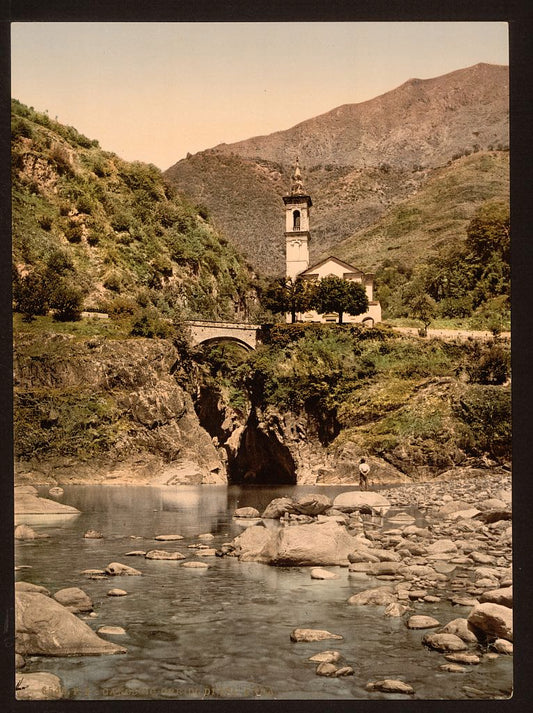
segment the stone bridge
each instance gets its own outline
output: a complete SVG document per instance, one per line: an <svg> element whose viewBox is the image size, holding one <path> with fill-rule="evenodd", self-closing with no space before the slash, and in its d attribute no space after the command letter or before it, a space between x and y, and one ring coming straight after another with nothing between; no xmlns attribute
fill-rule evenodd
<svg viewBox="0 0 533 713"><path fill-rule="evenodd" d="M249 323L241 323L202 321L188 321L184 322L190 331L192 344L195 346L205 343L211 343L219 341L232 341L240 345L249 351L256 348L258 339L257 335L262 326Z"/></svg>

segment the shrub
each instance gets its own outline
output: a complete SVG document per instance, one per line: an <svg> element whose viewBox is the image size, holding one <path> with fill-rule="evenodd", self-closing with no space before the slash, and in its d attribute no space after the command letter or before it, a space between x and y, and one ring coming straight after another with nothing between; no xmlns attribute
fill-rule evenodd
<svg viewBox="0 0 533 713"><path fill-rule="evenodd" d="M81 314L83 303L83 295L80 289L74 283L66 279L64 279L54 286L52 295L50 301L50 306L55 310L54 315L54 320L65 322L70 321L77 321L81 318Z"/></svg>
<svg viewBox="0 0 533 713"><path fill-rule="evenodd" d="M495 458L509 458L511 454L511 394L509 389L498 386L482 385L472 385L454 405L455 414L463 424L463 431L460 444L465 450L478 455L486 453Z"/></svg>
<svg viewBox="0 0 533 713"><path fill-rule="evenodd" d="M72 163L70 154L67 148L63 145L59 143L54 143L50 150L50 157L55 164L58 172L61 175L68 173L72 173Z"/></svg>
<svg viewBox="0 0 533 713"><path fill-rule="evenodd" d="M138 318L134 321L129 335L134 336L152 338L170 338L173 333L173 327L169 322L162 320L154 310L144 309Z"/></svg>
<svg viewBox="0 0 533 713"><path fill-rule="evenodd" d="M80 243L83 237L83 227L79 224L73 224L68 227L64 232L65 236L70 243L75 244Z"/></svg>
<svg viewBox="0 0 533 713"><path fill-rule="evenodd" d="M471 383L490 385L500 385L506 382L510 375L510 353L503 346L496 343L492 343L480 349L475 347L473 356L469 359L465 369Z"/></svg>
<svg viewBox="0 0 533 713"><path fill-rule="evenodd" d="M120 293L122 287L122 283L120 275L116 272L112 272L104 279L103 284L105 288L113 292Z"/></svg>
<svg viewBox="0 0 533 713"><path fill-rule="evenodd" d="M22 314L24 321L32 321L35 316L47 314L49 307L49 291L44 277L38 273L31 273L21 278L16 271L13 287L13 295L15 306L15 310Z"/></svg>

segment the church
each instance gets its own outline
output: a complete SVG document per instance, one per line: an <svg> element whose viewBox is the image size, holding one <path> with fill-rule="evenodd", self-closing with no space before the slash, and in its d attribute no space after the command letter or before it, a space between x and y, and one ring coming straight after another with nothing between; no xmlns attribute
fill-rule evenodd
<svg viewBox="0 0 533 713"><path fill-rule="evenodd" d="M326 277L335 276L350 281L358 282L364 286L368 298L369 306L366 313L355 316L345 314L343 319L345 323L362 323L370 327L381 320L381 307L379 302L374 299L374 276L333 256L309 266L309 243L311 239L310 224L310 209L312 205L311 197L304 191L298 159L293 174L290 194L283 197L285 207L286 277L294 279L298 277L307 280L316 281ZM338 314L319 314L314 310L297 315L298 321L309 322L338 322ZM290 321L290 314L286 319Z"/></svg>

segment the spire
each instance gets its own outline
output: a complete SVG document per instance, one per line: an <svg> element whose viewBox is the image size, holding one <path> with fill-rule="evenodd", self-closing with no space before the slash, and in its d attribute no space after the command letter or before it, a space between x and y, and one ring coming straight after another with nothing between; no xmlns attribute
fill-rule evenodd
<svg viewBox="0 0 533 713"><path fill-rule="evenodd" d="M291 195L304 195L304 191L302 179L300 169L299 163L299 159L297 156L295 166L292 177Z"/></svg>

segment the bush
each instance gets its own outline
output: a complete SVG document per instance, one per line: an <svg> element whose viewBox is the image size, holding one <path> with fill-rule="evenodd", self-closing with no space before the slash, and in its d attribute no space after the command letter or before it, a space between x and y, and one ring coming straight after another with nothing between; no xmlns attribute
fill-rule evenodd
<svg viewBox="0 0 533 713"><path fill-rule="evenodd" d="M54 320L65 322L70 321L77 321L81 318L81 314L83 303L83 295L80 289L73 283L69 280L63 279L54 287L50 302L50 306L55 310L54 315Z"/></svg>
<svg viewBox="0 0 533 713"><path fill-rule="evenodd" d="M496 343L491 343L481 349L477 347L466 365L465 370L471 383L490 385L499 385L504 384L510 375L510 356L509 351L502 346Z"/></svg>
<svg viewBox="0 0 533 713"><path fill-rule="evenodd" d="M32 321L36 315L44 315L48 313L49 305L49 291L46 282L42 275L34 272L20 278L17 271L15 276L13 288L13 294L15 306L15 310L22 314L24 321Z"/></svg>
<svg viewBox="0 0 533 713"><path fill-rule="evenodd" d="M505 459L511 457L511 396L510 389L498 386L480 385L472 385L454 405L454 412L464 426L460 444L465 450L477 455L485 453L492 457Z"/></svg>
<svg viewBox="0 0 533 713"><path fill-rule="evenodd" d="M138 318L134 322L131 329L130 334L132 336L152 338L170 338L173 333L173 328L170 323L161 319L156 312L152 310L144 309Z"/></svg>
<svg viewBox="0 0 533 713"><path fill-rule="evenodd" d="M106 277L103 282L103 286L107 289L113 292L120 293L122 287L122 283L119 273L113 272Z"/></svg>
<svg viewBox="0 0 533 713"><path fill-rule="evenodd" d="M83 229L81 225L77 224L73 224L68 227L64 232L66 238L70 243L75 244L80 243L83 237Z"/></svg>

